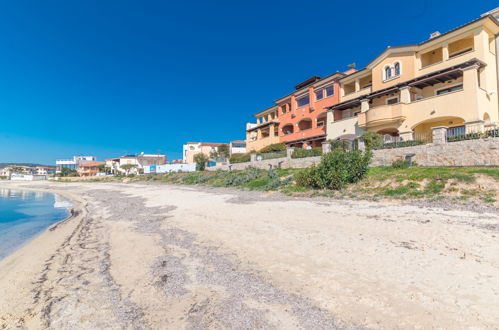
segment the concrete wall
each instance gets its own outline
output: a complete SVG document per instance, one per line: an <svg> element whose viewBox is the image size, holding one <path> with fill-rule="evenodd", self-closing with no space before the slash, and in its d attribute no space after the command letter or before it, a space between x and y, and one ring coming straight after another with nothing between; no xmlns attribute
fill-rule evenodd
<svg viewBox="0 0 499 330"><path fill-rule="evenodd" d="M370 166L387 166L391 165L393 161L404 158L407 154L415 154L413 160L422 166L478 166L489 165L499 166L499 138L489 138L485 139L470 140L439 144L429 144L417 146L401 148L377 150L374 151L373 160Z"/></svg>

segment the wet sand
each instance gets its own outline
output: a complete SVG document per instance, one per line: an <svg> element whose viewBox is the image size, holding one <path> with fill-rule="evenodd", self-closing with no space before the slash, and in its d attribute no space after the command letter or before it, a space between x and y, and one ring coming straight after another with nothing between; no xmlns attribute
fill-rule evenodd
<svg viewBox="0 0 499 330"><path fill-rule="evenodd" d="M454 329L499 327L499 216L468 211L385 203L288 198L275 194L152 184L86 183L37 183L2 183L3 186L47 190L59 193L75 201L76 216L51 228L20 250L0 262L0 329L22 328L87 329L132 328L160 329L249 328L312 329L355 328L437 328Z"/></svg>

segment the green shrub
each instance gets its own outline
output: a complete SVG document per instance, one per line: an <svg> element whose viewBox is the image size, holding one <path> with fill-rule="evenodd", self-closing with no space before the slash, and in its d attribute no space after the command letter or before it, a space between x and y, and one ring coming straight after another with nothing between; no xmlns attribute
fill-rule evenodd
<svg viewBox="0 0 499 330"><path fill-rule="evenodd" d="M382 136L374 132L366 132L359 138L364 141L366 149L371 149L376 148L382 145Z"/></svg>
<svg viewBox="0 0 499 330"><path fill-rule="evenodd" d="M308 157L321 156L322 154L322 148L319 148L307 149L298 148L294 150L291 156L291 158L304 158Z"/></svg>
<svg viewBox="0 0 499 330"><path fill-rule="evenodd" d="M275 144L272 144L263 148L258 152L260 153L271 153L275 152L286 151L287 147L284 143L279 143Z"/></svg>
<svg viewBox="0 0 499 330"><path fill-rule="evenodd" d="M196 170L199 171L203 171L205 170L206 164L208 161L209 160L207 156L202 153L197 153L199 154L195 154L193 158L196 163Z"/></svg>
<svg viewBox="0 0 499 330"><path fill-rule="evenodd" d="M382 144L375 148L378 149L387 149L400 148L404 147L415 146L425 144L425 142L420 140L410 140L406 141L396 142Z"/></svg>
<svg viewBox="0 0 499 330"><path fill-rule="evenodd" d="M363 178L367 172L369 163L372 156L371 152L363 152L358 150L350 152L346 152L340 149L336 149L331 152L323 155L321 161L318 166L305 169L297 173L295 177L296 184L303 187L329 189L339 190L343 188L348 184L357 182Z"/></svg>
<svg viewBox="0 0 499 330"><path fill-rule="evenodd" d="M299 187L310 188L319 188L319 186L317 182L317 169L316 165L311 167L302 169L294 175L295 180L295 184Z"/></svg>
<svg viewBox="0 0 499 330"><path fill-rule="evenodd" d="M268 174L268 176L269 180L264 188L266 189L264 190L276 190L282 186L284 186L288 184L293 180L292 177L288 177L282 180L280 178L279 173L278 171L274 169L270 169L267 174Z"/></svg>
<svg viewBox="0 0 499 330"><path fill-rule="evenodd" d="M351 151L352 149L352 141L348 140L332 140L331 142L330 140L331 150L340 149L344 151Z"/></svg>
<svg viewBox="0 0 499 330"><path fill-rule="evenodd" d="M244 154L235 154L231 156L229 161L231 164L238 163L246 162L250 162L251 158L251 154L250 153L246 153Z"/></svg>
<svg viewBox="0 0 499 330"><path fill-rule="evenodd" d="M469 133L465 134L462 134L450 136L447 136L447 142L454 142L468 140L479 139L484 137L488 137L484 134L480 133Z"/></svg>
<svg viewBox="0 0 499 330"><path fill-rule="evenodd" d="M243 171L236 171L228 172L228 173L225 178L223 184L223 186L227 187L236 186L240 186L251 181L256 179L259 177L259 173L258 169L254 168L249 168Z"/></svg>
<svg viewBox="0 0 499 330"><path fill-rule="evenodd" d="M396 160L394 161L393 161L391 166L394 168L402 169L410 167L410 165L408 161L406 160Z"/></svg>

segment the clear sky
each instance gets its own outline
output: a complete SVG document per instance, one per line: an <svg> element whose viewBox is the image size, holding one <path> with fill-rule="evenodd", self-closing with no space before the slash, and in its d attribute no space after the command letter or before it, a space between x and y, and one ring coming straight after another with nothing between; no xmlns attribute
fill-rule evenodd
<svg viewBox="0 0 499 330"><path fill-rule="evenodd" d="M421 0L416 2L398 1L216 1L63 0L59 1L45 0L0 1L0 162L37 162L53 164L56 158L69 158L77 153L94 155L101 159L137 152L166 153L169 159L180 158L182 144L189 141L222 142L245 138L245 123L254 120L252 114L271 105L272 101L292 91L294 85L314 75L324 76L339 70L346 70L346 65L355 62L360 69L387 47L422 42L434 31L444 32L470 21L498 5L496 1L441 1Z"/></svg>

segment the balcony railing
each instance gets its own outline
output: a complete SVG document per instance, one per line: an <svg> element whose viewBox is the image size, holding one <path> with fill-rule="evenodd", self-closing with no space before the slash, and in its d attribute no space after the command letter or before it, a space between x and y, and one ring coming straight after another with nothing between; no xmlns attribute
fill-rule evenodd
<svg viewBox="0 0 499 330"><path fill-rule="evenodd" d="M365 112L359 114L358 119L358 123L360 127L369 127L379 125L387 124L405 120L406 116L406 104L398 103L399 104L388 105L384 105L372 108Z"/></svg>

